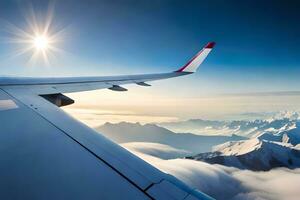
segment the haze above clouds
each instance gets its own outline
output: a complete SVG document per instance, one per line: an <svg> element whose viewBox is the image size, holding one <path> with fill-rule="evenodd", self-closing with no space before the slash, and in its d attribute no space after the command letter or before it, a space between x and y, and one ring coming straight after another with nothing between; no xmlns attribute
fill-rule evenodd
<svg viewBox="0 0 300 200"><path fill-rule="evenodd" d="M98 126L107 122L111 122L115 123L123 121L132 122L150 123L180 121L190 119L231 120L243 120L266 119L281 111L285 110L300 111L300 95L297 93L271 93L223 95L210 95L195 91L190 94L188 85L183 85L180 91L168 86L169 80L158 83L154 82L153 86L149 88L143 88L136 86L129 86L129 92L123 93L103 90L71 94L66 95L75 100L76 104L63 108L68 112L92 127ZM171 94L166 90L172 90L175 91ZM178 81L184 82L183 79Z"/></svg>

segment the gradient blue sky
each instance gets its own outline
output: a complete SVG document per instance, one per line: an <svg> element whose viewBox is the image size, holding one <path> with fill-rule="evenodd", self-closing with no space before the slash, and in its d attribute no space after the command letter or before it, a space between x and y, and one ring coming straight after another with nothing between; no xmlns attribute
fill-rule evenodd
<svg viewBox="0 0 300 200"><path fill-rule="evenodd" d="M29 56L22 56L9 58L15 44L7 43L3 38L0 47L0 66L2 75L37 76L65 76L125 74L156 72L164 72L176 69L183 65L209 41L215 41L217 45L197 74L187 77L155 83L153 89L146 90L156 98L160 95L167 97L196 97L207 94L260 92L271 91L298 91L300 87L299 79L300 65L300 28L299 24L300 14L298 9L300 5L299 1L263 1L249 0L241 1L237 0L217 1L163 1L107 0L103 1L89 0L51 1L55 6L52 32L66 27L64 38L59 45L66 53L51 61L51 66L25 64ZM42 23L50 1L27 1L21 0L8 1L2 0L0 4L0 15L1 23L9 22L25 29L28 28L25 18L28 14L28 9L31 5L34 9L38 19ZM5 38L7 33L3 25L0 37Z"/></svg>
<svg viewBox="0 0 300 200"><path fill-rule="evenodd" d="M237 87L239 91L274 90L298 90L299 86L298 79L300 58L300 29L299 24L300 14L298 10L300 4L295 1L160 1L83 1L66 0L55 2L54 28L67 26L67 34L61 47L70 54L56 61L50 69L45 70L43 66L35 67L32 71L25 67L26 57L5 60L5 56L1 61L1 74L34 76L57 75L61 76L66 75L110 74L156 72L173 70L182 65L208 41L217 41L217 46L205 63L196 77L210 84L213 82L221 85L225 91L232 87ZM43 19L50 1L0 1L0 18L22 27L27 27L24 18L28 4L32 4L39 19ZM3 42L0 46L0 55L7 55L13 44Z"/></svg>

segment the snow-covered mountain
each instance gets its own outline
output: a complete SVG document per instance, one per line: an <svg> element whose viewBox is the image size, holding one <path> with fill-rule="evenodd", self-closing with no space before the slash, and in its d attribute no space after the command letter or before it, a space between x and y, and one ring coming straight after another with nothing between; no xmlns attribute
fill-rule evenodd
<svg viewBox="0 0 300 200"><path fill-rule="evenodd" d="M278 129L270 128L263 132L253 136L261 140L276 141L278 142L289 143L293 145L296 145L300 143L300 122L296 121L289 121L289 122L285 124L285 125Z"/></svg>
<svg viewBox="0 0 300 200"><path fill-rule="evenodd" d="M196 160L201 160L209 163L226 165L227 166L231 166L242 169L247 169L259 171L263 170L263 171L278 167L296 168L300 166L300 149L288 143L277 142L267 141L254 138L249 140L240 141L228 142L224 144L216 146L213 152L199 154L195 156L188 158Z"/></svg>
<svg viewBox="0 0 300 200"><path fill-rule="evenodd" d="M236 167L241 169L260 170L269 170L273 168L279 167L296 168L300 167L300 126L299 115L294 113L289 113L291 118L281 118L262 121L262 120L255 121L248 123L241 123L241 121L232 122L230 123L234 128L237 124L241 127L238 129L242 130L242 128L247 129L247 127L253 127L256 131L252 131L252 135L250 139L239 141L234 141L215 146L212 152L198 154L188 158L192 159L205 161L209 163L221 164L223 165Z"/></svg>

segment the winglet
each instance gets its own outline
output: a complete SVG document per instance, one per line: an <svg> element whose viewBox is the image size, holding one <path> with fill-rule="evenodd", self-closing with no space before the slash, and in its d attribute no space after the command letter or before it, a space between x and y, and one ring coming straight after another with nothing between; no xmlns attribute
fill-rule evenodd
<svg viewBox="0 0 300 200"><path fill-rule="evenodd" d="M190 73L196 72L197 69L208 55L212 49L215 45L215 42L209 42L203 49L194 56L191 60L178 70L174 72L192 72Z"/></svg>

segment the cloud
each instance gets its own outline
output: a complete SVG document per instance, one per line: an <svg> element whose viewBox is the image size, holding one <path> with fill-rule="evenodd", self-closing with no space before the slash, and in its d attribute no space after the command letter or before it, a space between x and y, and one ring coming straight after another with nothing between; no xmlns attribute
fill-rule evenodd
<svg viewBox="0 0 300 200"><path fill-rule="evenodd" d="M156 143L144 142L131 142L129 143L125 143L121 144L123 147L128 149L131 151L137 152L148 155L157 157L163 159L171 159L188 156L189 155L191 155L191 152L185 150L179 149L174 148L168 145Z"/></svg>
<svg viewBox="0 0 300 200"><path fill-rule="evenodd" d="M299 199L300 193L299 187L300 179L300 169L291 170L283 168L276 169L266 172L255 172L247 170L240 170L235 168L218 165L213 165L199 161L183 159L162 160L162 159L149 155L145 154L148 150L149 146L145 145L139 145L138 143L127 146L133 153L165 172L173 175L187 184L217 199L248 200L256 200L265 199L276 200L283 199L294 200ZM160 147L160 145L151 146L150 144L152 154L156 147ZM161 151L165 150L167 154L169 150L168 148L157 148ZM140 148L135 148L138 144Z"/></svg>
<svg viewBox="0 0 300 200"><path fill-rule="evenodd" d="M244 195L259 197L263 199L273 199L277 200L283 199L294 200L299 199L300 193L299 189L300 177L300 169L296 169L292 170L284 168L274 169L270 171L266 172L255 172L247 170L236 170L232 172L232 176L240 181L242 186L250 191L246 194L240 194L241 196Z"/></svg>

